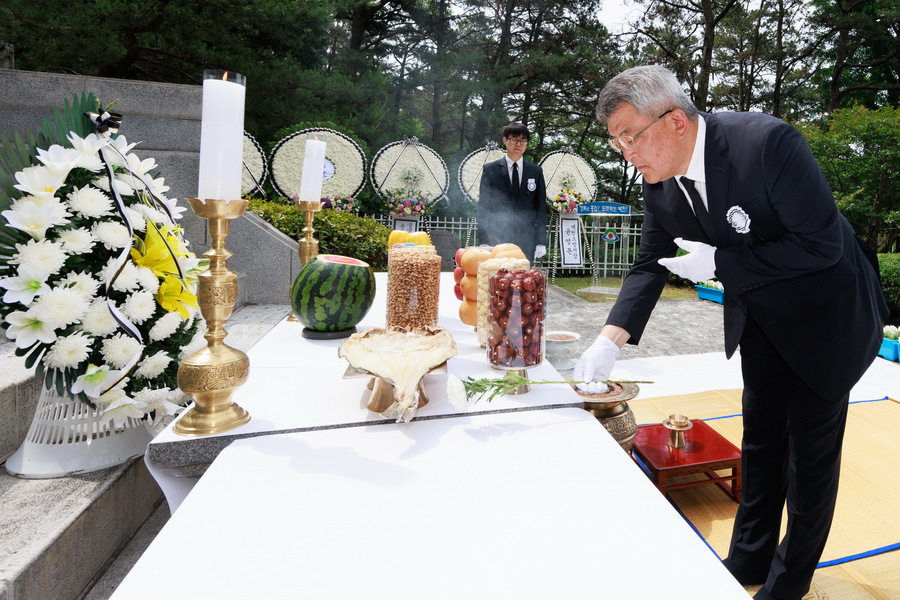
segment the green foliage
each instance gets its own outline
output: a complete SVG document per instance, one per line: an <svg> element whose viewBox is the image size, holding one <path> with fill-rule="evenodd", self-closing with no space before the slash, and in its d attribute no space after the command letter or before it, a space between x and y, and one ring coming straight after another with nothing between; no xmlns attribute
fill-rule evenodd
<svg viewBox="0 0 900 600"><path fill-rule="evenodd" d="M859 235L878 252L890 252L895 250L900 230L900 110L888 106L875 110L858 107L837 110L830 114L822 127L808 124L798 126L806 138L834 193L839 210L845 215Z"/></svg>
<svg viewBox="0 0 900 600"><path fill-rule="evenodd" d="M889 320L890 323L900 325L900 254L896 253L885 253L878 255L880 270L882 287L891 313Z"/></svg>
<svg viewBox="0 0 900 600"><path fill-rule="evenodd" d="M323 254L334 254L352 257L367 262L375 271L384 271L387 267L387 241L391 230L371 219L356 216L349 213L325 209L316 213L314 222L315 236L319 241L319 252ZM291 237L298 240L304 236L302 231L305 226L305 215L293 205L286 204L284 200L265 201L251 198L249 209L282 232Z"/></svg>

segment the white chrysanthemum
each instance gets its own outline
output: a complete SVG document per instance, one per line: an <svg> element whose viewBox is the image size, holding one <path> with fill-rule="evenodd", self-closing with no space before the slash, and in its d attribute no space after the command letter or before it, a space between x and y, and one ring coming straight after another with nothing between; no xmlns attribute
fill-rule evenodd
<svg viewBox="0 0 900 600"><path fill-rule="evenodd" d="M119 222L111 221L100 221L93 226L92 232L105 247L111 250L115 250L125 248L131 246L132 238L126 226Z"/></svg>
<svg viewBox="0 0 900 600"><path fill-rule="evenodd" d="M64 264L67 257L62 245L48 240L31 240L24 244L16 244L17 256L10 260L11 263L25 265L54 274L58 273Z"/></svg>
<svg viewBox="0 0 900 600"><path fill-rule="evenodd" d="M134 399L141 404L146 412L155 412L157 417L164 415L171 415L176 413L182 408L175 401L181 399L182 395L178 390L174 391L167 388L159 389L144 389L139 391L134 395Z"/></svg>
<svg viewBox="0 0 900 600"><path fill-rule="evenodd" d="M58 240L62 245L63 249L68 253L74 255L87 253L91 250L96 240L92 233L88 230L83 228L77 228L73 229L63 230L58 232Z"/></svg>
<svg viewBox="0 0 900 600"><path fill-rule="evenodd" d="M102 283L87 272L76 273L71 271L58 283L58 287L71 287L79 292L87 298L92 298L96 293Z"/></svg>
<svg viewBox="0 0 900 600"><path fill-rule="evenodd" d="M133 207L125 207L125 212L131 225L134 230L142 232L146 231L146 219L142 211L138 210L141 205L137 205Z"/></svg>
<svg viewBox="0 0 900 600"><path fill-rule="evenodd" d="M67 200L72 210L86 218L97 218L112 214L113 203L111 198L101 190L92 186L88 185L74 191L68 195Z"/></svg>
<svg viewBox="0 0 900 600"><path fill-rule="evenodd" d="M74 149L80 152L80 156L79 161L77 166L95 172L99 171L104 167L99 156L99 149L109 144L109 138L103 137L93 133L83 138L78 136L73 132L69 132L68 139Z"/></svg>
<svg viewBox="0 0 900 600"><path fill-rule="evenodd" d="M159 341L170 337L178 328L184 320L177 312L169 312L162 316L156 322L151 328L149 332L149 336L152 341Z"/></svg>
<svg viewBox="0 0 900 600"><path fill-rule="evenodd" d="M115 368L120 369L126 366L131 359L141 351L141 345L138 341L123 333L119 333L103 341L101 349L101 353L106 363Z"/></svg>
<svg viewBox="0 0 900 600"><path fill-rule="evenodd" d="M34 305L36 312L45 323L57 328L61 328L81 320L86 313L90 305L90 298L75 288L55 287L38 298Z"/></svg>
<svg viewBox="0 0 900 600"><path fill-rule="evenodd" d="M182 360L186 357L191 355L205 347L208 343L204 336L204 331L198 330L192 340L184 347L179 355L179 360Z"/></svg>
<svg viewBox="0 0 900 600"><path fill-rule="evenodd" d="M164 351L160 351L155 354L145 358L139 363L134 375L139 378L144 378L151 379L161 375L173 360Z"/></svg>
<svg viewBox="0 0 900 600"><path fill-rule="evenodd" d="M132 261L126 261L123 266L112 286L113 290L129 292L136 290L140 287L138 267ZM115 259L111 259L102 272L105 281L112 275Z"/></svg>
<svg viewBox="0 0 900 600"><path fill-rule="evenodd" d="M133 322L137 324L143 323L153 315L157 307L156 299L153 293L144 290L140 290L133 293L127 298L122 309L123 313Z"/></svg>
<svg viewBox="0 0 900 600"><path fill-rule="evenodd" d="M137 279L138 283L142 289L144 289L154 294L158 291L160 284L159 278L153 273L153 271L145 267L136 267Z"/></svg>
<svg viewBox="0 0 900 600"><path fill-rule="evenodd" d="M453 375L448 375L447 382L447 389L449 401L452 406L458 410L463 410L467 407L468 399L464 385L461 379Z"/></svg>
<svg viewBox="0 0 900 600"><path fill-rule="evenodd" d="M85 314L80 327L86 332L97 337L104 337L110 335L118 329L118 324L112 315L105 301L97 299L93 302L88 309Z"/></svg>
<svg viewBox="0 0 900 600"><path fill-rule="evenodd" d="M120 196L130 196L134 194L134 189L127 183L119 179L114 179L113 181L116 190ZM92 184L106 192L111 192L111 190L108 177L101 177L93 181Z"/></svg>
<svg viewBox="0 0 900 600"><path fill-rule="evenodd" d="M81 332L76 332L70 335L58 338L46 355L44 359L45 366L49 368L63 369L75 367L87 359L91 350L92 339Z"/></svg>

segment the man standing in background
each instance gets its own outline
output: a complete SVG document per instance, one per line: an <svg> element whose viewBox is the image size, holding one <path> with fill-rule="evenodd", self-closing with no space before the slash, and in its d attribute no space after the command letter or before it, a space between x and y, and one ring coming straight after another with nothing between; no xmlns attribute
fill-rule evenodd
<svg viewBox="0 0 900 600"><path fill-rule="evenodd" d="M502 142L508 151L506 156L485 166L482 172L479 191L478 216L478 244L495 245L502 243L512 243L518 245L532 263L546 253L546 233L547 221L546 188L541 167L522 158L531 135L528 128L520 123L511 123L503 129Z"/></svg>

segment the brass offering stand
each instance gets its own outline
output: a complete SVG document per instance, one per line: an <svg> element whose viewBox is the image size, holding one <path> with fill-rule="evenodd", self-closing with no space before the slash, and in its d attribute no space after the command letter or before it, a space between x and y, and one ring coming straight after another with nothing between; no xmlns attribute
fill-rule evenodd
<svg viewBox="0 0 900 600"><path fill-rule="evenodd" d="M305 201L297 200L296 203L299 209L305 213L306 226L302 230L304 235L299 241L298 251L301 267L317 256L319 252L318 245L318 241L314 236L315 231L313 225L315 213L322 209L322 203L319 201Z"/></svg>
<svg viewBox="0 0 900 600"><path fill-rule="evenodd" d="M395 392L394 385L386 380L364 369L358 369L349 365L342 378L346 379L366 377L370 378L367 388L372 392L367 403L367 409L380 414L387 410L395 401ZM419 399L417 409L426 405L429 401L423 385L424 377L418 384ZM431 370L427 374L440 374L447 373L447 365L445 361Z"/></svg>
<svg viewBox="0 0 900 600"><path fill-rule="evenodd" d="M209 435L231 430L250 421L249 413L231 400L233 393L246 382L249 372L249 359L244 352L224 344L223 340L228 334L224 327L232 312L237 299L237 275L227 268L227 260L232 254L225 249L225 241L230 230L230 222L244 214L249 200L226 200L187 198L188 202L197 216L208 221L208 229L211 239L211 249L204 254L210 261L209 269L200 275L197 296L201 313L207 324L206 338L207 346L184 359L178 369L177 380L180 390L194 398L194 405L172 426L175 433L188 436Z"/></svg>
<svg viewBox="0 0 900 600"><path fill-rule="evenodd" d="M687 416L680 414L671 414L668 418L663 420L662 425L671 431L667 444L673 448L685 448L685 443L684 432L692 428L692 423Z"/></svg>

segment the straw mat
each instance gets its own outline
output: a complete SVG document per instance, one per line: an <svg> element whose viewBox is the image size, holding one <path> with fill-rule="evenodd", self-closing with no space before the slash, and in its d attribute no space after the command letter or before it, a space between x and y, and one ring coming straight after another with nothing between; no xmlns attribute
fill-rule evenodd
<svg viewBox="0 0 900 600"><path fill-rule="evenodd" d="M900 497L900 448L896 431L900 423L900 403L891 399L851 402L844 442L840 490L834 523L811 590L805 599L900 600L900 512L897 508ZM715 390L701 393L633 400L629 403L638 423L658 423L675 412L707 420L709 425L738 447L741 439L741 390ZM670 492L670 499L718 555L724 557L727 553L737 504L716 485L704 485Z"/></svg>

